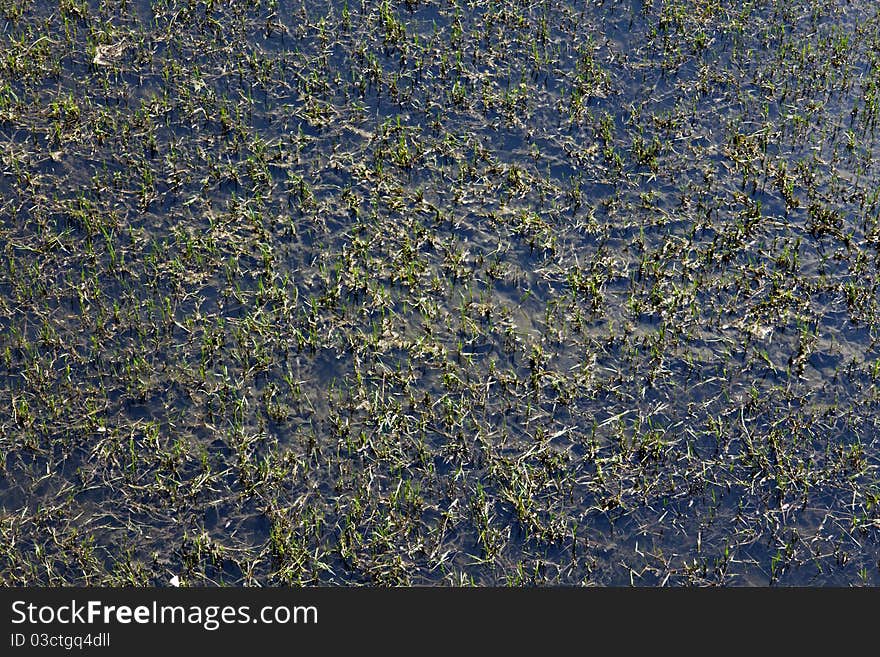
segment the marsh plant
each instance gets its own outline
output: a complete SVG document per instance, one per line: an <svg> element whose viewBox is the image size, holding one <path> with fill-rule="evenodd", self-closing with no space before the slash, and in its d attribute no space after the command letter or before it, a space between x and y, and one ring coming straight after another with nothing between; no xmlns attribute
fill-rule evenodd
<svg viewBox="0 0 880 657"><path fill-rule="evenodd" d="M228 585L821 585L880 584L880 320L878 315L880 8L870 0L438 1L309 0L0 0L0 585Z"/></svg>

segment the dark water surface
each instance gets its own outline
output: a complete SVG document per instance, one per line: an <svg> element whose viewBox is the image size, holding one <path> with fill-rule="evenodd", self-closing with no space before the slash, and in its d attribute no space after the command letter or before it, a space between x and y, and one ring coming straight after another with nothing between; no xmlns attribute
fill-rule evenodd
<svg viewBox="0 0 880 657"><path fill-rule="evenodd" d="M166 584L175 574L186 584L306 584L875 585L879 583L878 272L880 198L875 129L880 109L880 19L874 2L817 0L606 2L123 2L0 2L0 584Z"/></svg>

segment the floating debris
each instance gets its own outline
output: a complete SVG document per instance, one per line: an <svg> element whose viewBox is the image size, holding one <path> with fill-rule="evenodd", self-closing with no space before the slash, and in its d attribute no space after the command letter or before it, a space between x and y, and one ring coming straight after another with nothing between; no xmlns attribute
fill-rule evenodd
<svg viewBox="0 0 880 657"><path fill-rule="evenodd" d="M116 44L110 44L98 45L96 48L96 53L92 63L99 66L111 66L117 63L124 53L127 47L125 38Z"/></svg>

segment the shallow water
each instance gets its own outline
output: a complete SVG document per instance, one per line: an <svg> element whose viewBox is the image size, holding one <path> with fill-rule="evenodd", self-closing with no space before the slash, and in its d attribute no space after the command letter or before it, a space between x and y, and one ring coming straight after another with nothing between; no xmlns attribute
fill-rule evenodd
<svg viewBox="0 0 880 657"><path fill-rule="evenodd" d="M877 297L877 13L872 3L805 0L749 2L315 2L183 3L159 2L6 3L0 43L0 248L0 400L10 412L0 417L1 581L10 584L165 583L175 574L188 584L376 584L821 585L878 584ZM93 64L97 46L125 45L108 65Z"/></svg>

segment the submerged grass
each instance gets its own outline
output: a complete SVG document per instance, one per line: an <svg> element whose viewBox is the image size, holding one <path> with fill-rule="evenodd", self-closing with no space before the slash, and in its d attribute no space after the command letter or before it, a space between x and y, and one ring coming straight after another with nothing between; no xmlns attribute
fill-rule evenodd
<svg viewBox="0 0 880 657"><path fill-rule="evenodd" d="M176 575L184 585L379 584L878 585L880 519L877 266L880 241L876 125L880 108L877 9L872 2L696 0L564 2L125 1L0 2L0 508L0 583L7 585L163 585Z"/></svg>

